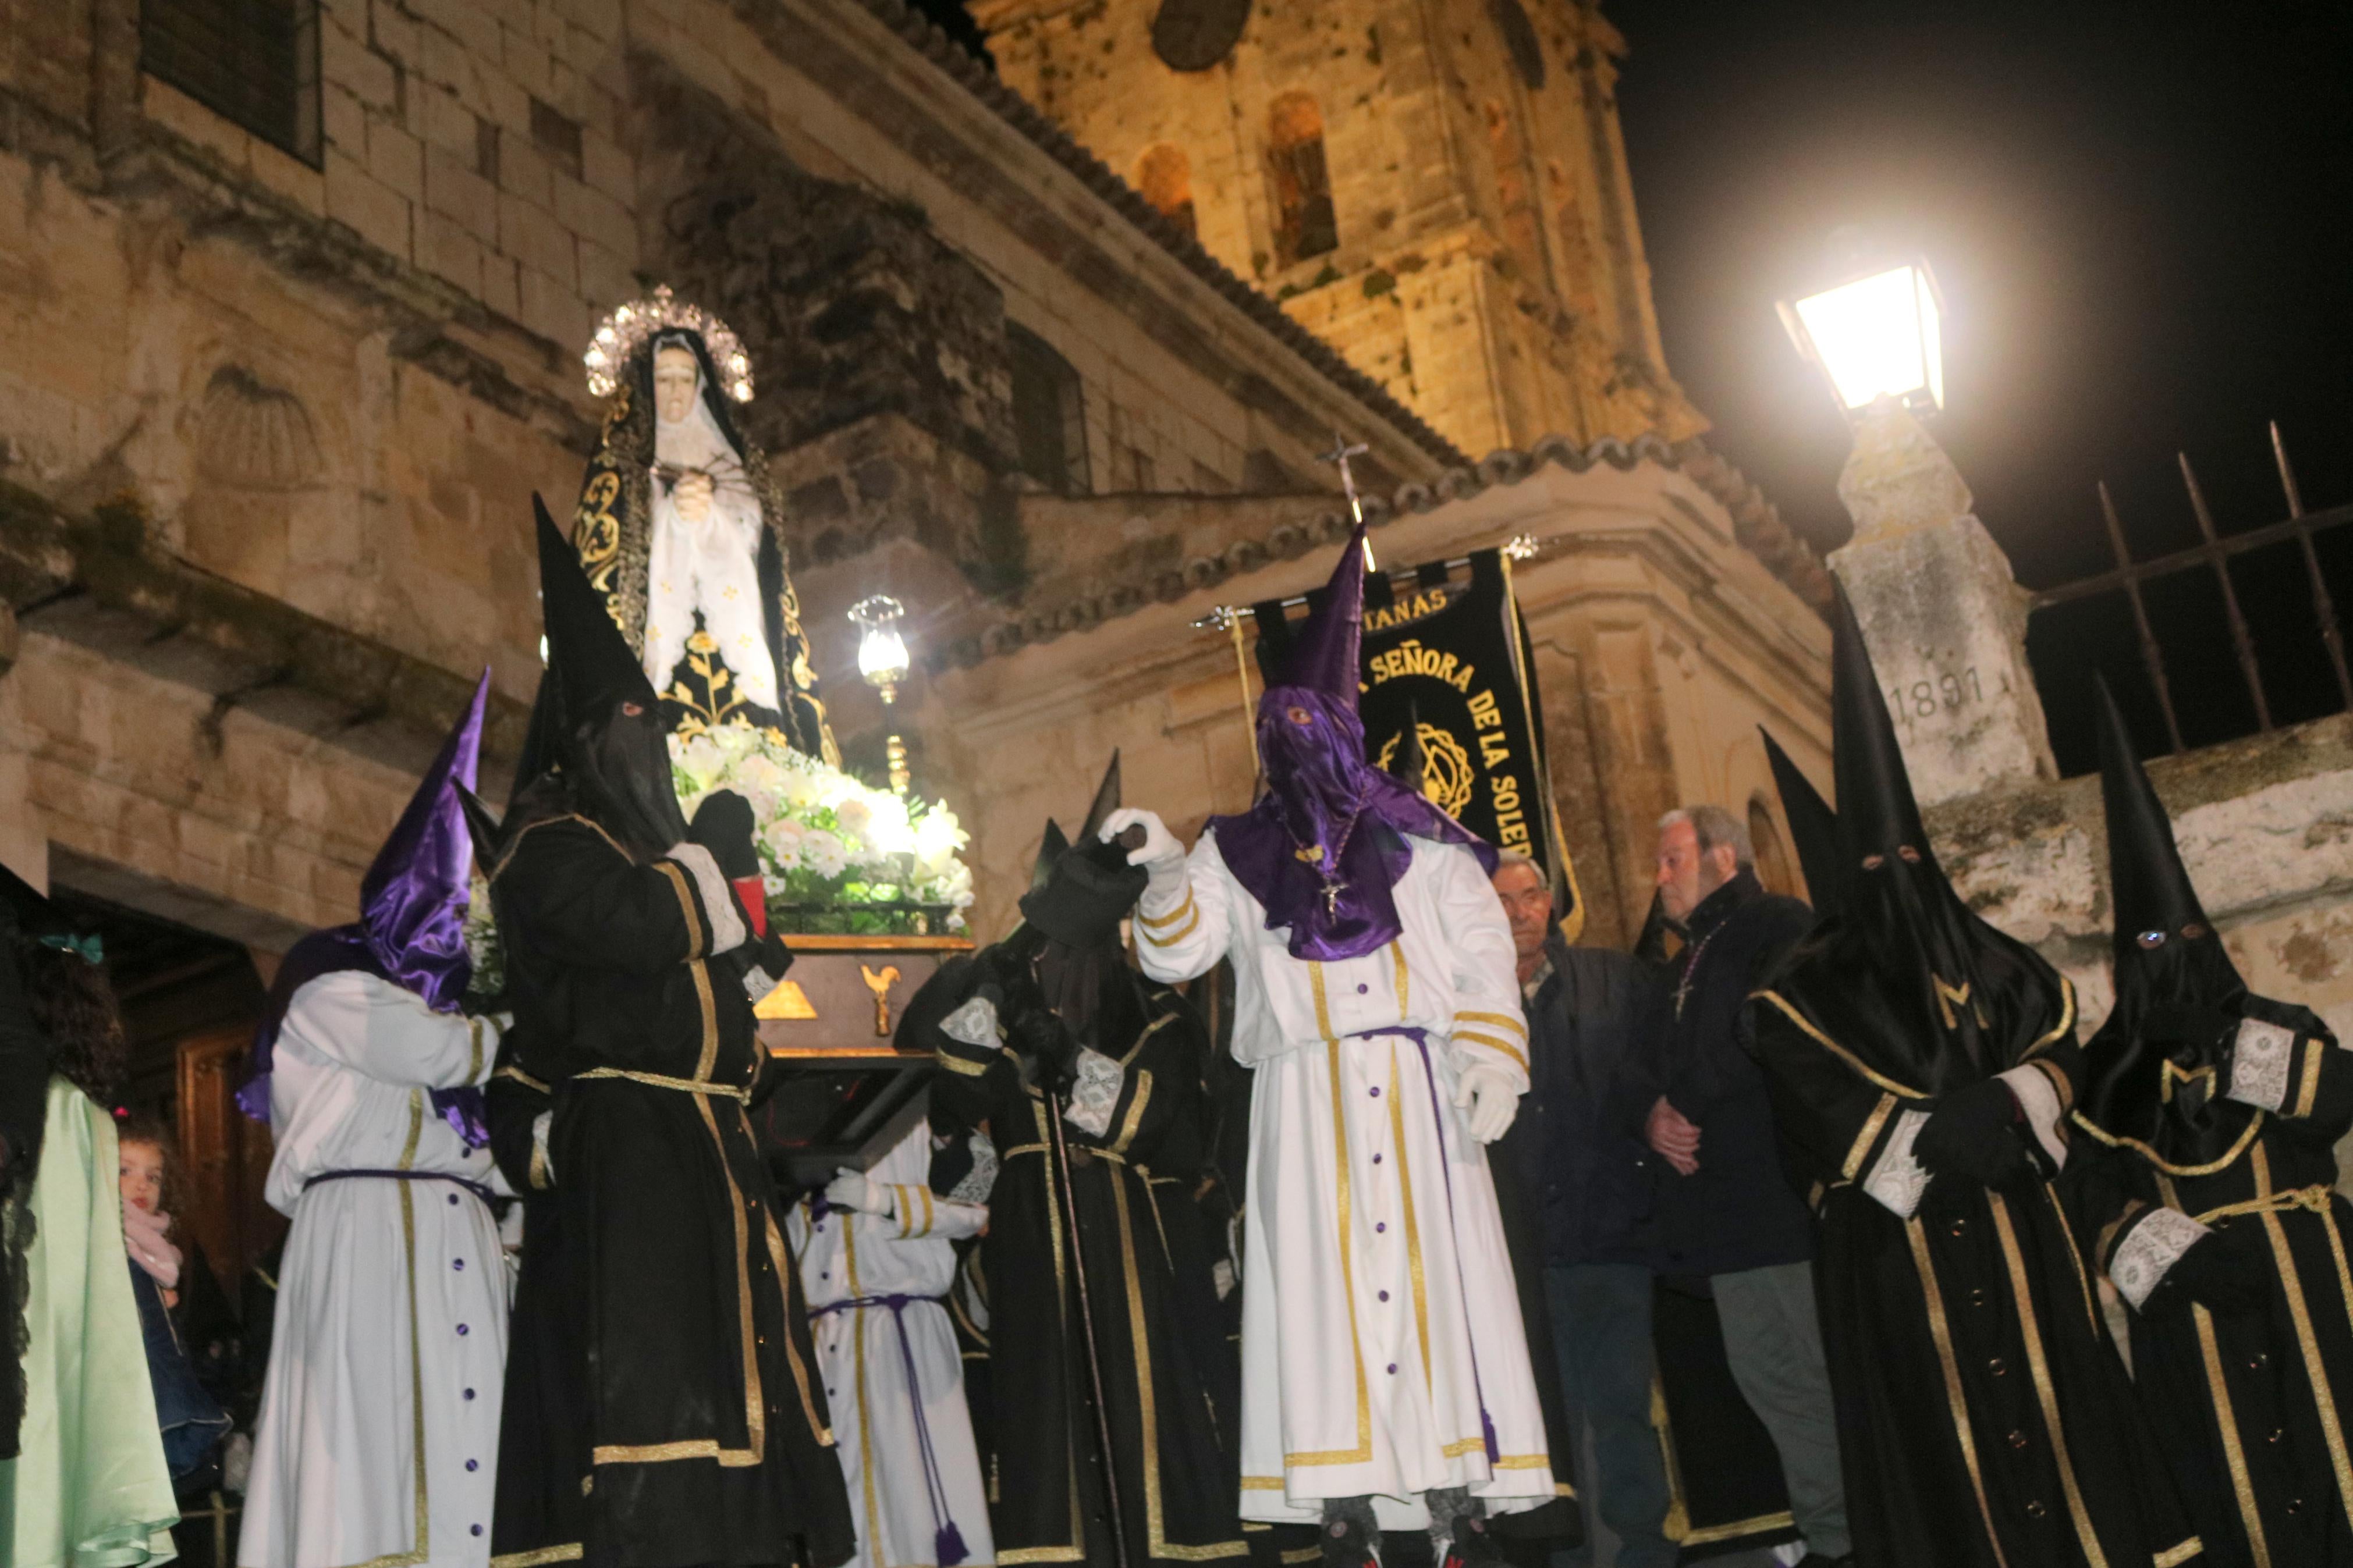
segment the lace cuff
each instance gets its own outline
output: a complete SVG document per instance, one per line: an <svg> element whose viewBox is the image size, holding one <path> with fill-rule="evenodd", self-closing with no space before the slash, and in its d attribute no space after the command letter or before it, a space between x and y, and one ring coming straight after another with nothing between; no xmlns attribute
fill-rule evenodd
<svg viewBox="0 0 2353 1568"><path fill-rule="evenodd" d="M2067 1155L2063 1103L2051 1078L2036 1065L2031 1063L1996 1075L2018 1100L2037 1143L2056 1167L2063 1168Z"/></svg>
<svg viewBox="0 0 2353 1568"><path fill-rule="evenodd" d="M2170 1268L2189 1247L2211 1233L2209 1227L2178 1210L2159 1206L2147 1211L2113 1247L2106 1273L2118 1292L2137 1311L2140 1310Z"/></svg>
<svg viewBox="0 0 2353 1568"><path fill-rule="evenodd" d="M727 953L748 940L749 931L736 903L732 886L723 875L710 849L701 845L684 840L670 849L665 857L688 872L692 880L712 929L708 951L711 954Z"/></svg>
<svg viewBox="0 0 2353 1568"><path fill-rule="evenodd" d="M1107 1134L1122 1089L1124 1073L1118 1062L1088 1047L1079 1051L1074 1084L1064 1114L1065 1120L1092 1136L1100 1138Z"/></svg>
<svg viewBox="0 0 2353 1568"><path fill-rule="evenodd" d="M1916 1209L1930 1179L1930 1173L1915 1159L1912 1146L1929 1118L1926 1113L1915 1110L1901 1111L1882 1152L1862 1182L1864 1192L1900 1217L1909 1218Z"/></svg>
<svg viewBox="0 0 2353 1568"><path fill-rule="evenodd" d="M968 1145L972 1158L971 1169L943 1196L950 1203L976 1205L987 1205L998 1173L999 1158L992 1142L986 1134L976 1131L969 1135Z"/></svg>
<svg viewBox="0 0 2353 1568"><path fill-rule="evenodd" d="M2295 1045L2295 1034L2284 1026L2247 1017L2238 1026L2232 1055L2227 1099L2267 1110L2278 1110L2286 1099Z"/></svg>
<svg viewBox="0 0 2353 1568"><path fill-rule="evenodd" d="M992 1049L998 1044L1000 1037L997 1016L994 1004L987 996L976 995L949 1014L939 1023L942 1032L961 1044L978 1049Z"/></svg>

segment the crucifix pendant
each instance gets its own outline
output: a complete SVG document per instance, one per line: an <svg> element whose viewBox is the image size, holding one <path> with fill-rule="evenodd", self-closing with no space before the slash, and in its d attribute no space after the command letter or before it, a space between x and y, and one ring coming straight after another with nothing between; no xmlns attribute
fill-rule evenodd
<svg viewBox="0 0 2353 1568"><path fill-rule="evenodd" d="M1335 913L1337 902L1345 888L1345 884L1338 882L1326 882L1320 890L1325 905L1327 916Z"/></svg>

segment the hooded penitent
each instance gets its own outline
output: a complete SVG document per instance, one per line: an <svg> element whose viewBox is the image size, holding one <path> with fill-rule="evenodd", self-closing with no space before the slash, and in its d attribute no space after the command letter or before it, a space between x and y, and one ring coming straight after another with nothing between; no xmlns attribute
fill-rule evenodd
<svg viewBox="0 0 2353 1568"><path fill-rule="evenodd" d="M1257 732L1267 792L1244 814L1211 818L1219 851L1237 879L1265 907L1268 930L1289 929L1288 949L1294 957L1323 962L1362 956L1393 941L1401 931L1392 891L1411 860L1407 836L1468 847L1492 874L1496 852L1427 799L1367 763L1358 707L1364 580L1364 524L1358 523L1293 651L1282 683L1267 688L1258 708Z"/></svg>
<svg viewBox="0 0 2353 1568"><path fill-rule="evenodd" d="M1828 1034L1890 1079L1936 1096L2010 1068L2073 1026L2073 996L2063 979L2037 953L1987 924L1963 903L1937 865L1912 792L1897 738L1852 609L1841 592L1833 623L1833 740L1839 883L1834 910L1792 952L1775 988Z"/></svg>
<svg viewBox="0 0 2353 1568"><path fill-rule="evenodd" d="M2142 1038L2151 1010L2172 1005L2234 1011L2248 990L2207 918L2184 868L2168 817L2139 762L2123 718L2104 679L2098 682L2099 740L2110 868L2116 1003L2104 1025L2087 1046L2083 1114L2109 1134L2140 1140L2174 1164L2202 1164L2218 1155L2244 1127L2244 1110L2218 1106L2195 1070L2218 1066L2219 1041L2198 1046ZM2185 1070L2174 1093L2163 1095L2164 1074L2150 1058L2170 1053Z"/></svg>
<svg viewBox="0 0 2353 1568"><path fill-rule="evenodd" d="M274 1044L293 994L314 978L347 970L375 975L419 995L438 1012L457 1011L471 979L471 964L463 933L473 847L460 799L476 783L481 733L491 679L486 668L469 706L447 738L362 882L360 921L312 932L289 950L273 981L255 1041L252 1074L238 1094L239 1106L255 1121L269 1120L269 1080ZM433 1090L435 1107L476 1147L487 1138L479 1089Z"/></svg>
<svg viewBox="0 0 2353 1568"><path fill-rule="evenodd" d="M1827 912L1834 902L1844 874L1836 813L1774 738L1759 728L1811 904L1818 913Z"/></svg>
<svg viewBox="0 0 2353 1568"><path fill-rule="evenodd" d="M1121 804L1120 758L1114 752L1074 846L1061 846L1060 829L1050 821L1032 888L1018 901L1024 922L1037 936L1036 970L1042 996L1080 1044L1095 1047L1124 1041L1143 1021L1143 1008L1120 942L1120 923L1133 910L1147 881L1145 869L1128 865L1125 847L1099 840L1101 826Z"/></svg>
<svg viewBox="0 0 2353 1568"><path fill-rule="evenodd" d="M675 792L665 728L653 687L561 533L535 494L543 606L547 641L550 760L559 769L575 807L640 859L656 858L686 837L686 826Z"/></svg>

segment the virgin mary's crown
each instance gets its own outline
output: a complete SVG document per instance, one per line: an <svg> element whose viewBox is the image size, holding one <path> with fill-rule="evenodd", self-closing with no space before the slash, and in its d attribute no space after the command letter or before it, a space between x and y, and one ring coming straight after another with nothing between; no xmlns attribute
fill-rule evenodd
<svg viewBox="0 0 2353 1568"><path fill-rule="evenodd" d="M620 370L643 342L661 331L674 329L695 331L702 340L728 395L739 404L750 401L754 395L750 361L735 334L723 321L696 306L675 300L668 285L660 285L648 297L621 304L599 324L583 357L589 393L600 398L611 395L617 386Z"/></svg>

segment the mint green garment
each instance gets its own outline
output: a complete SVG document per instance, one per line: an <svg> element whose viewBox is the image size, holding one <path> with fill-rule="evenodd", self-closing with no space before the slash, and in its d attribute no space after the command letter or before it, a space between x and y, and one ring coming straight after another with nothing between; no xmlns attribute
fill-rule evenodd
<svg viewBox="0 0 2353 1568"><path fill-rule="evenodd" d="M135 1568L175 1556L169 1531L179 1516L166 1467L122 1238L116 1131L105 1111L62 1077L52 1077L47 1091L45 1140L28 1201L37 1227L27 1255L26 1405L18 1459L0 1463L0 1561L15 1568Z"/></svg>

